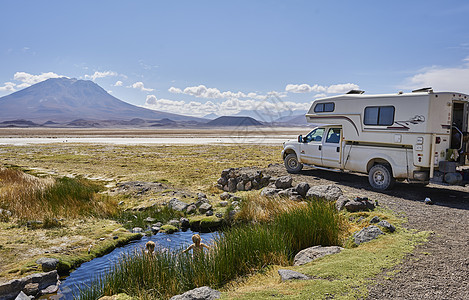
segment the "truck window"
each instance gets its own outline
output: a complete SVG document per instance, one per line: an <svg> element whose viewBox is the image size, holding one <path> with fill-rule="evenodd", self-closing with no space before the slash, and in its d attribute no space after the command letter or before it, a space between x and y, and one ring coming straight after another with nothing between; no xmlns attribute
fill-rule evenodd
<svg viewBox="0 0 469 300"><path fill-rule="evenodd" d="M392 106L384 106L378 107L374 106L376 107L367 107L365 108L364 117L364 124L367 125L371 125L388 126L393 124L394 122L394 118L395 108Z"/></svg>
<svg viewBox="0 0 469 300"><path fill-rule="evenodd" d="M308 142L315 141L321 141L324 134L325 129L323 128L317 128L312 131L304 138L305 142L310 143Z"/></svg>
<svg viewBox="0 0 469 300"><path fill-rule="evenodd" d="M335 104L332 102L328 103L320 103L316 104L314 108L314 112L333 112L335 108Z"/></svg>
<svg viewBox="0 0 469 300"><path fill-rule="evenodd" d="M326 143L339 143L340 141L340 133L341 129L339 128L330 128L328 134L327 133Z"/></svg>

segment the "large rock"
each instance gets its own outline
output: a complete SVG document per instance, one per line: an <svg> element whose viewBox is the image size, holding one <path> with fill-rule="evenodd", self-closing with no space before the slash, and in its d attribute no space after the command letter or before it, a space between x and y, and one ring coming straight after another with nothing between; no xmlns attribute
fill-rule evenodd
<svg viewBox="0 0 469 300"><path fill-rule="evenodd" d="M33 298L35 297L31 298L22 291L16 296L17 297L13 299L18 300L28 300L35 299Z"/></svg>
<svg viewBox="0 0 469 300"><path fill-rule="evenodd" d="M368 242L372 240L377 238L380 235L384 235L384 233L377 226L371 225L361 230L354 235L354 241L356 245L359 245L363 243Z"/></svg>
<svg viewBox="0 0 469 300"><path fill-rule="evenodd" d="M280 276L282 281L293 280L293 279L302 280L307 280L311 279L310 277L306 275L295 271L284 269L280 269L279 268L278 273Z"/></svg>
<svg viewBox="0 0 469 300"><path fill-rule="evenodd" d="M36 263L41 265L43 272L49 272L57 269L57 266L59 262L59 260L55 258L50 258L44 257L37 260Z"/></svg>
<svg viewBox="0 0 469 300"><path fill-rule="evenodd" d="M306 182L300 182L295 188L297 193L303 197L306 197L306 195L309 189L310 189L310 185Z"/></svg>
<svg viewBox="0 0 469 300"><path fill-rule="evenodd" d="M230 198L231 198L232 195L230 193L226 192L225 192L221 194L220 197L221 200L226 200Z"/></svg>
<svg viewBox="0 0 469 300"><path fill-rule="evenodd" d="M218 299L221 297L221 293L218 291L210 288L206 286L198 288L186 292L180 295L173 296L170 300L211 300Z"/></svg>
<svg viewBox="0 0 469 300"><path fill-rule="evenodd" d="M327 200L331 201L335 201L340 198L339 197L343 195L343 193L341 189L336 185L322 185L318 186L314 186L309 189L306 195L306 198L312 198L310 199L319 198L324 198Z"/></svg>
<svg viewBox="0 0 469 300"><path fill-rule="evenodd" d="M278 196L278 194L281 190L282 189L278 189L267 187L262 190L260 195L264 197L273 197Z"/></svg>
<svg viewBox="0 0 469 300"><path fill-rule="evenodd" d="M350 201L345 204L345 209L350 212L355 212L368 210L372 210L376 207L375 206L371 201L366 198L357 198L355 199Z"/></svg>
<svg viewBox="0 0 469 300"><path fill-rule="evenodd" d="M347 197L343 195L337 199L337 200L335 204L337 210L339 211L343 209L348 202L350 202L350 199Z"/></svg>
<svg viewBox="0 0 469 300"><path fill-rule="evenodd" d="M176 198L173 198L169 201L168 206L169 208L178 211L184 211L187 209L188 205L188 204L183 202Z"/></svg>
<svg viewBox="0 0 469 300"><path fill-rule="evenodd" d="M275 182L275 187L278 189L287 189L291 187L292 187L292 182L293 180L291 176L287 175L288 176L283 176L278 178Z"/></svg>
<svg viewBox="0 0 469 300"><path fill-rule="evenodd" d="M339 253L343 248L336 246L330 246L326 247L318 246L312 246L314 247L307 248L299 252L294 258L294 264L295 266L299 266L310 262L321 257L328 255Z"/></svg>
<svg viewBox="0 0 469 300"><path fill-rule="evenodd" d="M201 214L205 214L208 211L212 209L212 205L211 205L207 203L203 203L201 206L200 204L199 211Z"/></svg>
<svg viewBox="0 0 469 300"><path fill-rule="evenodd" d="M227 187L227 191L232 193L237 191L237 182L235 178L230 178L228 181L228 183L226 187Z"/></svg>
<svg viewBox="0 0 469 300"><path fill-rule="evenodd" d="M15 299L20 292L24 290L27 285L30 284L27 288L31 288L34 284L34 289L37 287L39 291L46 289L50 286L57 287L59 283L59 278L57 270L44 273L38 273L30 275L20 279L16 279L0 284L0 300L6 300Z"/></svg>

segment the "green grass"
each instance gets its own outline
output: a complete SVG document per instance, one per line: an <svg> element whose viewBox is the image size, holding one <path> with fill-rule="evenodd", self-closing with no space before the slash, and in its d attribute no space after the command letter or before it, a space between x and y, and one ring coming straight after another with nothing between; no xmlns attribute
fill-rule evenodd
<svg viewBox="0 0 469 300"><path fill-rule="evenodd" d="M314 245L330 246L331 245L339 245L340 217L336 210L333 202L319 199L307 203L308 205L301 207L295 207L275 218L274 225L278 232L283 232L289 240L292 250L295 254L304 249Z"/></svg>
<svg viewBox="0 0 469 300"><path fill-rule="evenodd" d="M399 276L399 269L395 267L406 255L414 250L415 246L426 241L429 233L412 231L399 228L395 233L386 235L352 249L344 249L341 253L324 257L302 266L288 268L313 277L313 280L301 281L280 282L277 270L284 267L275 266L265 274L258 274L247 279L240 284L235 285L223 293L222 299L271 299L275 298L292 299L367 299L369 287L375 284L374 279L385 270L391 270L388 276Z"/></svg>
<svg viewBox="0 0 469 300"><path fill-rule="evenodd" d="M305 242L301 243L301 247L309 247L319 241L331 244L338 241L339 225L329 224L338 220L336 210L329 202L317 201L281 214L272 222L261 223L253 225L239 225L226 230L216 238L211 250L205 255L192 257L179 251L173 252L157 251L153 257L137 252L132 255L125 256L106 274L98 278L90 288L84 290L78 299L95 299L105 295L110 295L123 292L142 299L161 298L165 299L196 287L207 285L217 288L221 288L233 280L264 270L271 265L290 265L299 247L298 241L307 238ZM292 228L287 231L288 224L294 224ZM316 233L307 235L308 230ZM333 235L328 240L325 235Z"/></svg>
<svg viewBox="0 0 469 300"><path fill-rule="evenodd" d="M6 209L12 211L12 218L22 222L37 220L43 221L44 227L53 227L59 225L55 219L95 216L103 217L112 215L117 212L117 202L106 195L98 193L104 189L101 184L80 177L72 178L65 177L57 178L50 177L40 178L25 173L18 169L0 168L0 208Z"/></svg>

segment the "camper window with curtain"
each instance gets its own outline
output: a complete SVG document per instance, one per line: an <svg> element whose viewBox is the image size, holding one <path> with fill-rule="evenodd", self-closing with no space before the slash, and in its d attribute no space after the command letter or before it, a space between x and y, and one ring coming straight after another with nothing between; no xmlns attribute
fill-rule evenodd
<svg viewBox="0 0 469 300"><path fill-rule="evenodd" d="M394 120L395 108L392 106L382 106L378 107L366 107L364 114L364 125L368 125L389 126L393 124Z"/></svg>

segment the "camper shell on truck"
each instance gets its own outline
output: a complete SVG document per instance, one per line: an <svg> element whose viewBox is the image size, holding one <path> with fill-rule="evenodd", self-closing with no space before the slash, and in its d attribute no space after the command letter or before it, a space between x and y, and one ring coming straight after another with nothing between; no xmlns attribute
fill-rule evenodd
<svg viewBox="0 0 469 300"><path fill-rule="evenodd" d="M469 165L468 157L469 147L468 137L469 117L469 95L453 92L434 92L430 87L409 93L374 95L366 95L361 91L352 91L344 95L319 99L314 101L305 117L309 123L326 124L315 128L305 136L300 135L297 141L285 142L282 157L289 172L299 172L305 164L314 167L353 171L368 174L370 183L374 188L382 190L391 188L396 180L407 180L412 183L428 184L430 181L445 184L460 184L469 181L469 171L464 167Z"/></svg>

